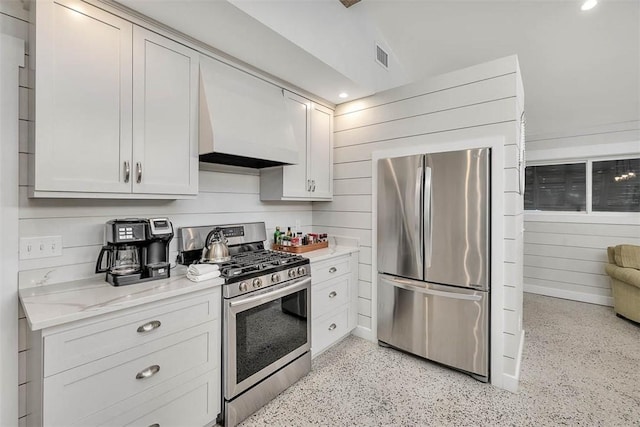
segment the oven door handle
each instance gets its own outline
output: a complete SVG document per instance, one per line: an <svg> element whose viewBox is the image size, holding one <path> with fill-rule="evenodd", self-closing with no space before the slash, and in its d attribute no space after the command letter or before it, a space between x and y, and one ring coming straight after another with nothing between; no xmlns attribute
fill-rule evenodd
<svg viewBox="0 0 640 427"><path fill-rule="evenodd" d="M304 288L311 282L311 278L309 277L301 281L296 283L279 289L274 291L267 292L263 294L251 297L237 301L233 301L229 303L229 307L235 307L252 304L258 301L267 301L276 299L286 295L300 290Z"/></svg>

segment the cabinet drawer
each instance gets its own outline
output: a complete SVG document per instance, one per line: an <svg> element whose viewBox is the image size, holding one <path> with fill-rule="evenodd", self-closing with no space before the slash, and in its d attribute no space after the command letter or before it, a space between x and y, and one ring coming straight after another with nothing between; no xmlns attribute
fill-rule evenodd
<svg viewBox="0 0 640 427"><path fill-rule="evenodd" d="M219 361L219 322L213 321L186 330L61 373L44 379L43 387L44 399L43 417L46 425L66 425L132 397L144 391L160 385L164 382L177 376L195 371L204 372L215 369Z"/></svg>
<svg viewBox="0 0 640 427"><path fill-rule="evenodd" d="M312 297L311 301L312 305L312 313L313 319L320 317L336 309L349 301L349 275L345 275L340 277L312 287Z"/></svg>
<svg viewBox="0 0 640 427"><path fill-rule="evenodd" d="M164 384L156 390L142 393L108 409L81 420L75 425L84 427L113 426L136 426L145 427L157 424L162 427L179 426L203 426L215 421L217 415L220 411L220 371L216 369L197 376L184 376L178 385L170 384Z"/></svg>
<svg viewBox="0 0 640 427"><path fill-rule="evenodd" d="M348 324L348 316L349 310L347 305L342 309L337 311L313 320L312 327L312 353L316 354L334 343L345 335L349 331Z"/></svg>
<svg viewBox="0 0 640 427"><path fill-rule="evenodd" d="M102 317L100 321L49 335L44 337L44 376L47 377L66 370L169 335L208 321L218 319L220 310L220 289L216 288L213 292L195 297L191 296L166 304L149 304L147 309L138 307L129 311L129 314L121 314Z"/></svg>
<svg viewBox="0 0 640 427"><path fill-rule="evenodd" d="M323 261L316 263L312 263L311 266L312 283L320 283L334 277L337 277L350 272L350 257L347 256L337 258Z"/></svg>

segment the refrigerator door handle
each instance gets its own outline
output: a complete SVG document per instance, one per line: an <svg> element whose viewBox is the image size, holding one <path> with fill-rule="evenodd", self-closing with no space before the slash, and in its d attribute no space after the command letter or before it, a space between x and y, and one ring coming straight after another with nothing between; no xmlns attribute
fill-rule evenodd
<svg viewBox="0 0 640 427"><path fill-rule="evenodd" d="M425 254L424 259L425 269L431 267L432 249L432 170L430 166L425 166L424 176L425 174L424 182L423 219L423 226L424 230L422 234L424 237Z"/></svg>
<svg viewBox="0 0 640 427"><path fill-rule="evenodd" d="M418 292L424 294L461 300L474 301L481 301L482 296L478 294L465 294L453 292L449 292L436 290L427 288L427 283L422 283L396 278L380 277L385 281L391 282L394 286L411 291Z"/></svg>
<svg viewBox="0 0 640 427"><path fill-rule="evenodd" d="M423 214L423 191L422 191L424 180L424 166L419 166L416 171L416 175L415 192L414 196L415 200L415 211L416 218L420 218ZM418 228L417 233L418 239L414 240L414 245L415 259L418 260L422 259L422 249L424 245L424 226L421 221L417 221ZM422 269L424 269L423 265Z"/></svg>

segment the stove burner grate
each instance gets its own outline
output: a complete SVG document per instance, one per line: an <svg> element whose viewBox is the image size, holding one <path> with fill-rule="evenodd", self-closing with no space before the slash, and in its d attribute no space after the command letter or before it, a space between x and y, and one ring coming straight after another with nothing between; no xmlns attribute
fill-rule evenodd
<svg viewBox="0 0 640 427"><path fill-rule="evenodd" d="M278 271L288 264L297 263L305 258L297 255L265 250L250 252L243 252L233 255L231 260L220 264L220 269L222 277L229 278L239 277L258 272L271 270Z"/></svg>

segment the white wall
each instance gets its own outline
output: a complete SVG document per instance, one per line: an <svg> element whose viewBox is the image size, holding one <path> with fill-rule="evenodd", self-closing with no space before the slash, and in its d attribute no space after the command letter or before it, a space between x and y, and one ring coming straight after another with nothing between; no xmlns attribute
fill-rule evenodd
<svg viewBox="0 0 640 427"><path fill-rule="evenodd" d="M17 173L19 100L18 91L19 69L24 66L25 41L11 36L0 30L0 243L0 317L0 397L0 425L13 425L18 418L18 395L16 387L21 379L18 374L18 356L16 352L19 340L19 329L17 296L18 232L16 226L18 214ZM0 18L0 26L4 31L4 18Z"/></svg>
<svg viewBox="0 0 640 427"><path fill-rule="evenodd" d="M417 146L439 148L448 143L454 149L460 149L461 141L500 138L503 144L493 153L498 162L493 181L494 200L492 237L494 242L492 284L493 324L492 345L492 383L510 389L517 388L522 336L522 255L522 198L518 193L517 170L519 122L524 100L516 57L509 57L392 90L338 106L334 124L334 198L332 202L314 203L313 220L314 228L333 234L351 235L359 238L361 246L359 269L359 334L370 339L376 338L375 263L374 209L372 205L373 170L372 157L382 150L407 150Z"/></svg>
<svg viewBox="0 0 640 427"><path fill-rule="evenodd" d="M13 300L13 308L9 308L9 312L18 318L17 322L2 324L3 332L1 345L4 353L5 347L14 347L12 351L18 351L18 359L16 364L13 360L2 359L2 370L9 369L13 371L9 376L2 374L2 399L0 419L0 425L22 425L26 421L24 417L26 413L26 375L25 371L26 361L26 335L24 314L18 309L16 272L14 267L17 262L17 246L12 248L4 247L2 251L3 260L2 279L3 297L9 295ZM1 1L0 6L0 33L9 35L27 41L28 33L28 12L23 9L20 1ZM4 155L0 156L2 175L2 190L3 227L7 229L10 227L17 228L16 219L9 215L11 206L5 206L8 197L12 198L15 194L11 194L11 189L4 188L7 182L15 182L17 171L15 158ZM24 122L20 121L18 132L19 136L14 140L4 139L5 126L13 126L8 122L9 118L4 116L5 112L4 107L2 113L3 140L3 153L13 152L17 151L18 138L26 138ZM25 117L27 108L28 76L27 67L19 70L19 115ZM11 242L15 243L15 239L3 233L2 241L5 245ZM9 102L11 96L3 91L1 102ZM16 335L18 344L17 349L14 339L7 339L7 334ZM7 263L9 254L13 256L15 264ZM3 300L2 311L7 308ZM12 420L7 423L7 416L11 416ZM14 144L14 147L8 147L4 144ZM25 65L29 58L25 56Z"/></svg>
<svg viewBox="0 0 640 427"><path fill-rule="evenodd" d="M607 260L606 247L625 243L640 245L640 215L636 213L591 213L525 212L524 257L524 290L528 292L604 305L612 305L609 277L604 270ZM610 159L619 156L640 156L640 122L631 121L551 135L533 136L527 139L527 164L540 164L591 159Z"/></svg>

